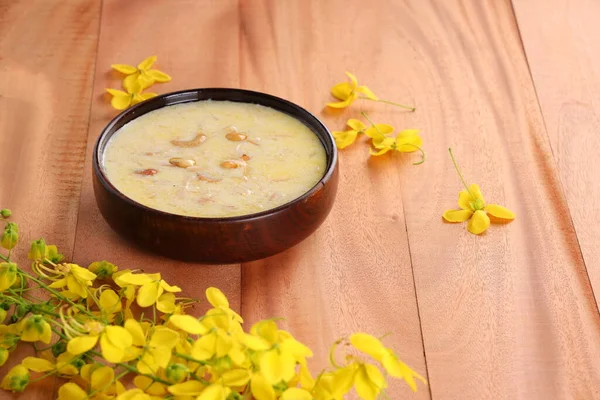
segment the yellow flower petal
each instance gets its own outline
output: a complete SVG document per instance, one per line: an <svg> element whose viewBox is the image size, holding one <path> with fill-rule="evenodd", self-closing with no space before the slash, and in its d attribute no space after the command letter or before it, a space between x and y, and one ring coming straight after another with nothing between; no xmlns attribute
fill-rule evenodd
<svg viewBox="0 0 600 400"><path fill-rule="evenodd" d="M357 138L358 132L354 130L350 130L346 131L336 131L332 133L336 142L336 146L340 149L343 149L354 143Z"/></svg>
<svg viewBox="0 0 600 400"><path fill-rule="evenodd" d="M200 395L195 400L225 400L231 391L231 389L223 386L218 383L214 383L204 389Z"/></svg>
<svg viewBox="0 0 600 400"><path fill-rule="evenodd" d="M149 70L156 61L157 60L157 56L150 56L138 64L138 69L143 70Z"/></svg>
<svg viewBox="0 0 600 400"><path fill-rule="evenodd" d="M450 222L455 223L463 222L467 220L473 215L473 211L469 210L448 210L443 213L443 217L446 221Z"/></svg>
<svg viewBox="0 0 600 400"><path fill-rule="evenodd" d="M358 84L357 79L355 75L347 71L344 73L349 77L351 81L350 84L353 91L357 88Z"/></svg>
<svg viewBox="0 0 600 400"><path fill-rule="evenodd" d="M418 379L424 383L428 383L427 382L424 377L417 373L413 370L407 365L401 361L392 353L389 353L384 356L382 360L382 364L390 376L404 379L413 391L417 391L417 386L414 378Z"/></svg>
<svg viewBox="0 0 600 400"><path fill-rule="evenodd" d="M125 353L124 349L114 345L108 338L107 335L102 335L100 338L100 343L102 355L108 362L115 363L121 362L124 357Z"/></svg>
<svg viewBox="0 0 600 400"><path fill-rule="evenodd" d="M242 386L246 385L249 381L251 376L249 371L245 369L235 369L224 372L219 379L227 386Z"/></svg>
<svg viewBox="0 0 600 400"><path fill-rule="evenodd" d="M459 207L464 210L468 210L475 211L472 206L471 203L473 200L472 196L466 190L462 190L459 194L459 198L458 203Z"/></svg>
<svg viewBox="0 0 600 400"><path fill-rule="evenodd" d="M480 189L479 185L475 184L471 184L469 188L471 193L475 196L475 199L481 199L482 203L486 204L485 203L485 200Z"/></svg>
<svg viewBox="0 0 600 400"><path fill-rule="evenodd" d="M387 387L387 384L385 379L380 370L375 366L371 364L364 364L363 367L364 367L367 374L372 383L379 388L383 388Z"/></svg>
<svg viewBox="0 0 600 400"><path fill-rule="evenodd" d="M25 366L28 369L35 372L45 372L50 371L55 369L55 364L45 359L34 357L27 357L22 360L21 364Z"/></svg>
<svg viewBox="0 0 600 400"><path fill-rule="evenodd" d="M332 385L335 389L335 394L341 397L348 393L352 387L354 380L355 375L357 371L355 365L351 365L337 370L333 373L333 378Z"/></svg>
<svg viewBox="0 0 600 400"><path fill-rule="evenodd" d="M396 150L400 152L406 152L408 153L418 151L418 147L422 147L422 140L418 134L419 130L404 130L397 135L396 140Z"/></svg>
<svg viewBox="0 0 600 400"><path fill-rule="evenodd" d="M169 318L169 322L179 329L180 329L190 334L195 334L195 335L208 333L208 328L203 325L199 320L189 315L173 315Z"/></svg>
<svg viewBox="0 0 600 400"><path fill-rule="evenodd" d="M192 347L191 354L193 358L203 361L212 358L216 351L216 335L211 333L203 336L194 343Z"/></svg>
<svg viewBox="0 0 600 400"><path fill-rule="evenodd" d="M334 85L331 90L331 94L336 98L343 101L350 99L353 97L353 90L354 90L351 84L346 82L345 82Z"/></svg>
<svg viewBox="0 0 600 400"><path fill-rule="evenodd" d="M157 309L165 314L169 314L175 312L175 302L176 298L173 293L163 293L158 299L156 305Z"/></svg>
<svg viewBox="0 0 600 400"><path fill-rule="evenodd" d="M392 149L385 147L387 148L383 148L377 151L376 151L371 148L370 151L370 155L373 156L380 156L387 153L387 152L391 150Z"/></svg>
<svg viewBox="0 0 600 400"><path fill-rule="evenodd" d="M113 97L111 100L111 104L115 109L119 110L123 110L129 107L131 103L131 96L127 94L123 95L113 95Z"/></svg>
<svg viewBox="0 0 600 400"><path fill-rule="evenodd" d="M477 210L473 215L468 224L468 229L471 233L476 234L480 234L486 231L490 224L490 220L485 211Z"/></svg>
<svg viewBox="0 0 600 400"><path fill-rule="evenodd" d="M147 71L147 74L156 82L162 83L167 82L171 80L171 77L167 74L161 71L155 69Z"/></svg>
<svg viewBox="0 0 600 400"><path fill-rule="evenodd" d="M381 388L372 383L369 377L365 368L360 368L356 373L354 381L354 386L357 393L362 399L367 400L376 400Z"/></svg>
<svg viewBox="0 0 600 400"><path fill-rule="evenodd" d="M122 310L122 305L121 300L115 291L109 289L102 291L99 300L99 302L102 309L106 314L112 314L118 312Z"/></svg>
<svg viewBox="0 0 600 400"><path fill-rule="evenodd" d="M52 334L51 327L48 323L46 323L42 325L42 332L39 338L40 341L46 344L49 344L52 338Z"/></svg>
<svg viewBox="0 0 600 400"><path fill-rule="evenodd" d="M185 382L169 386L168 389L169 393L176 395L181 395L196 396L200 394L204 390L205 386L198 381L194 380L190 380Z"/></svg>
<svg viewBox="0 0 600 400"><path fill-rule="evenodd" d="M141 389L137 388L133 388L135 389L130 389L122 393L120 393L116 400L152 400L150 396L149 395L144 393Z"/></svg>
<svg viewBox="0 0 600 400"><path fill-rule="evenodd" d="M113 382L114 378L114 371L111 367L103 366L93 371L91 375L91 388L94 390L108 389L108 386Z"/></svg>
<svg viewBox="0 0 600 400"><path fill-rule="evenodd" d="M350 105L354 102L355 98L351 97L349 97L349 98L343 101L339 102L327 103L327 107L328 106L332 108L336 108L339 109L348 107Z"/></svg>
<svg viewBox="0 0 600 400"><path fill-rule="evenodd" d="M369 355L376 360L380 361L383 356L386 352L386 349L383 345L380 340L369 334L365 333L356 333L350 336L350 342L356 349Z"/></svg>
<svg viewBox="0 0 600 400"><path fill-rule="evenodd" d="M229 303L227 298L222 291L217 288L213 287L206 288L205 294L207 299L212 306L216 308L221 307L229 308Z"/></svg>
<svg viewBox="0 0 600 400"><path fill-rule="evenodd" d="M163 290L160 286L160 282L150 282L152 283L147 283L140 287L136 298L137 304L141 307L149 307L154 304L155 304L159 296L161 295Z"/></svg>
<svg viewBox="0 0 600 400"><path fill-rule="evenodd" d="M67 351L72 354L76 355L81 354L91 349L95 346L98 341L98 336L79 336L81 337L76 337L70 340L67 345Z"/></svg>
<svg viewBox="0 0 600 400"><path fill-rule="evenodd" d="M368 87L363 85L357 88L356 87L356 92L364 94L367 98L374 100L378 100L378 98Z"/></svg>
<svg viewBox="0 0 600 400"><path fill-rule="evenodd" d="M265 353L260 360L260 373L272 384L278 384L281 380L288 381L295 375L295 369L296 363L294 358L288 353L280 352L275 349Z"/></svg>
<svg viewBox="0 0 600 400"><path fill-rule="evenodd" d="M112 68L124 74L129 75L134 73L137 72L137 68L133 66L125 64L112 64L111 67Z"/></svg>
<svg viewBox="0 0 600 400"><path fill-rule="evenodd" d="M78 280L83 281L91 281L97 278L97 275L87 269L75 264L68 264L71 274L73 274Z"/></svg>
<svg viewBox="0 0 600 400"><path fill-rule="evenodd" d="M167 390L166 386L160 383L156 382L149 378L145 376L139 375L134 378L133 382L135 386L143 390L150 395L161 396L166 394Z"/></svg>
<svg viewBox="0 0 600 400"><path fill-rule="evenodd" d="M166 281L162 280L160 282L161 287L166 291L169 292L181 292L182 290L181 288L177 286L173 286L169 285Z"/></svg>
<svg viewBox="0 0 600 400"><path fill-rule="evenodd" d="M109 339L112 344L121 349L124 349L132 346L133 341L132 336L126 329L120 326L106 326L104 334Z"/></svg>
<svg viewBox="0 0 600 400"><path fill-rule="evenodd" d="M302 389L298 388L287 388L289 389L285 390L280 398L282 400L311 400L313 399L312 395L308 392Z"/></svg>
<svg viewBox="0 0 600 400"><path fill-rule="evenodd" d="M179 334L175 331L171 329L162 327L158 330L158 326L150 338L149 345L153 347L162 347L166 348L171 349L176 346L180 338Z"/></svg>
<svg viewBox="0 0 600 400"><path fill-rule="evenodd" d="M359 131L363 131L367 129L366 125L361 121L357 119L349 119L346 124L354 130Z"/></svg>
<svg viewBox="0 0 600 400"><path fill-rule="evenodd" d="M155 362L156 366L163 368L166 368L168 365L172 355L171 348L163 347L155 347L151 352Z"/></svg>
<svg viewBox="0 0 600 400"><path fill-rule="evenodd" d="M153 282L157 279L147 274L134 274L130 272L125 273L118 275L120 276L115 277L116 281L119 286L130 285L141 286L145 284ZM160 281L160 275L158 279Z"/></svg>
<svg viewBox="0 0 600 400"><path fill-rule="evenodd" d="M489 214L496 218L501 219L508 220L512 220L515 218L515 214L513 212L502 206L494 204L490 204L485 207L485 211Z"/></svg>
<svg viewBox="0 0 600 400"><path fill-rule="evenodd" d="M141 74L138 73L127 76L123 81L123 87L129 95L130 94L137 94L141 93L144 88L142 82L140 82L140 75Z"/></svg>
<svg viewBox="0 0 600 400"><path fill-rule="evenodd" d="M88 398L87 393L80 387L77 384L70 382L64 384L59 388L58 393L58 400L87 400Z"/></svg>
<svg viewBox="0 0 600 400"><path fill-rule="evenodd" d="M273 388L263 376L258 374L253 376L251 383L251 392L256 400L275 400L275 392Z"/></svg>

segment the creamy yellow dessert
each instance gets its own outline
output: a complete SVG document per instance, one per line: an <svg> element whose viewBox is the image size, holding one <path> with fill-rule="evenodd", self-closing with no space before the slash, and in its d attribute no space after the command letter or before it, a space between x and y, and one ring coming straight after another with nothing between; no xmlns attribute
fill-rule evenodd
<svg viewBox="0 0 600 400"><path fill-rule="evenodd" d="M109 180L120 192L143 205L174 214L199 217L229 217L251 214L271 209L297 198L313 187L323 176L326 164L326 153L318 137L304 124L291 116L267 107L255 104L211 100L168 106L138 117L121 128L109 141L103 155L103 168Z"/></svg>

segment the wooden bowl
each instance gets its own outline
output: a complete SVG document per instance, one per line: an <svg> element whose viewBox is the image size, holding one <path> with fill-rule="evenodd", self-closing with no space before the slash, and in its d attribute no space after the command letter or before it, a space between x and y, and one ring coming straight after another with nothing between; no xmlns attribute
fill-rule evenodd
<svg viewBox="0 0 600 400"><path fill-rule="evenodd" d="M240 263L264 258L286 250L305 239L318 228L330 212L336 195L338 182L338 165L337 150L331 133L315 116L301 107L283 99L262 93L244 90L221 88L187 90L161 95L127 109L111 121L101 133L96 143L93 154L94 190L97 203L102 215L112 228L126 238L147 249L165 256L182 260L213 264ZM149 112L166 106L209 99L259 104L278 110L294 117L304 123L319 137L327 156L326 170L319 182L306 193L290 202L263 212L241 216L221 218L190 217L172 214L147 207L125 196L108 180L101 165L102 155L111 136L127 123L136 118Z"/></svg>

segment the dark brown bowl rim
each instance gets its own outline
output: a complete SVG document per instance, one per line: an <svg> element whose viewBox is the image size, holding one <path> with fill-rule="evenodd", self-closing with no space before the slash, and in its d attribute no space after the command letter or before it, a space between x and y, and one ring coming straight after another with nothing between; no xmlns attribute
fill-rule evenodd
<svg viewBox="0 0 600 400"><path fill-rule="evenodd" d="M171 218L179 218L192 222L243 222L250 221L274 214L304 200L313 194L322 185L330 179L336 168L338 155L335 140L327 127L313 114L304 108L290 101L276 96L261 92L242 89L228 88L198 88L196 89L188 89L162 94L137 104L123 111L113 118L102 130L95 144L93 151L93 170L104 188L130 205ZM196 99L184 97L195 93L201 96L203 92L236 93L243 96L263 98L291 108L302 116L292 114L281 109L255 102L246 101L246 103L263 105L284 113L300 121L315 133L321 142L325 150L327 158L327 167L325 173L315 185L302 195L277 207L256 213L230 217L197 217L174 214L146 206L130 198L118 190L110 181L105 174L100 161L100 144L110 139L104 139L108 135L113 135L114 126L121 120L153 103L167 103L137 115L132 120L155 110L173 105L200 101L211 100L211 97ZM220 99L214 101L229 101L244 102L244 101ZM324 140L329 140L330 152ZM318 134L316 129L326 133L326 135ZM182 97L182 101L177 101L177 97Z"/></svg>

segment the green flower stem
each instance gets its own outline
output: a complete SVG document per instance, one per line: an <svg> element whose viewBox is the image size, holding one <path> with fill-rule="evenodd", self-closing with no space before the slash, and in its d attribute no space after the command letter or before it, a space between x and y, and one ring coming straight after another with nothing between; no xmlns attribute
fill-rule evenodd
<svg viewBox="0 0 600 400"><path fill-rule="evenodd" d="M58 370L53 370L35 379L31 380L30 380L28 384L29 384L40 381L48 377L56 374Z"/></svg>
<svg viewBox="0 0 600 400"><path fill-rule="evenodd" d="M359 96L360 99L373 101L392 105L410 110L412 112L413 112L417 109L414 107L405 105L386 100L378 99L374 99L367 97L363 96Z"/></svg>
<svg viewBox="0 0 600 400"><path fill-rule="evenodd" d="M97 319L94 315L86 309L75 303L74 302L48 286L41 281L28 274L24 271L19 268L19 272L27 278L30 279L39 285L40 287L56 296L59 300L64 301L74 307L83 312L92 318Z"/></svg>
<svg viewBox="0 0 600 400"><path fill-rule="evenodd" d="M419 165L425 162L425 154L424 150L420 147L414 144L408 143L406 143L399 146L412 146L418 149L421 153L421 157L422 157L420 161L413 163L413 165Z"/></svg>
<svg viewBox="0 0 600 400"><path fill-rule="evenodd" d="M1 254L0 255L0 259L1 259L7 262L10 262L10 259Z"/></svg>
<svg viewBox="0 0 600 400"><path fill-rule="evenodd" d="M60 337L65 340L69 341L69 338L61 332L55 329L56 328L51 328L52 331Z"/></svg>
<svg viewBox="0 0 600 400"><path fill-rule="evenodd" d="M180 353L176 352L173 352L173 356L174 355L181 358L186 360L189 361L195 362L201 365L206 365L208 364L204 361L198 360L192 357L185 354Z"/></svg>
<svg viewBox="0 0 600 400"><path fill-rule="evenodd" d="M472 199L476 200L476 199L471 192L458 166L454 156L451 148L448 149L448 150L455 168L465 188L470 195L471 195Z"/></svg>

